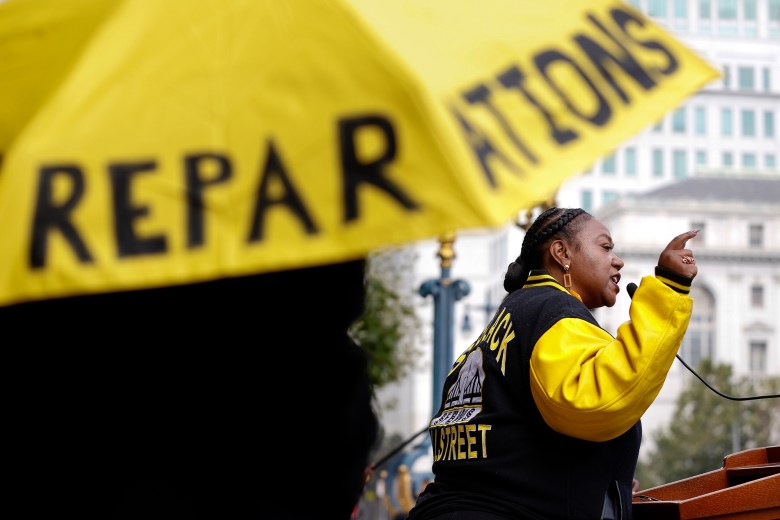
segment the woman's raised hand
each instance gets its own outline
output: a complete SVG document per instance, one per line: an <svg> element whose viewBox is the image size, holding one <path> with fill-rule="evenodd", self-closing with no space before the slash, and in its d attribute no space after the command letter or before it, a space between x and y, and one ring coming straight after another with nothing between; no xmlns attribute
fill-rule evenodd
<svg viewBox="0 0 780 520"><path fill-rule="evenodd" d="M692 279L696 276L698 271L692 251L685 247L687 242L692 239L698 234L699 230L692 230L681 234L672 239L665 249L661 252L658 262L659 266Z"/></svg>

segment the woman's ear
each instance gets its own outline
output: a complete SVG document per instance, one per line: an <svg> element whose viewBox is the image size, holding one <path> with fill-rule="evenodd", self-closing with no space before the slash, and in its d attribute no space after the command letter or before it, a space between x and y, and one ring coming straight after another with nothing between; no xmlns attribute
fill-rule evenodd
<svg viewBox="0 0 780 520"><path fill-rule="evenodd" d="M568 250L565 243L561 240L555 240L550 244L549 251L553 259L562 269L564 265L570 265Z"/></svg>

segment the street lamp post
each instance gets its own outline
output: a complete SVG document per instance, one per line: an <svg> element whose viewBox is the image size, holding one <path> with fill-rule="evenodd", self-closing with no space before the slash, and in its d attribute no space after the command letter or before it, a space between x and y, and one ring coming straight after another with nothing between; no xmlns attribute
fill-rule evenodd
<svg viewBox="0 0 780 520"><path fill-rule="evenodd" d="M440 405L441 391L448 373L453 363L454 325L454 303L470 293L470 286L466 281L458 279L453 281L450 276L450 272L455 255L453 245L455 238L455 232L443 234L439 239L440 245L437 255L441 260L440 264L441 272L439 278L426 280L420 287L419 294L424 297L432 296L434 300L433 341L433 366L432 415L436 413Z"/></svg>
<svg viewBox="0 0 780 520"><path fill-rule="evenodd" d="M470 285L465 280L451 280L450 272L455 255L453 247L455 232L443 234L439 239L440 246L437 255L440 259L441 274L438 278L426 280L419 288L419 294L424 297L432 296L434 300L433 337L433 366L432 415L436 414L440 405L440 395L447 375L453 363L454 327L454 303L470 293ZM431 440L426 434L421 441L396 459L396 463L389 467L383 480L391 499L401 510L409 508L404 506L402 498L409 493L416 498L416 492L420 487L423 479L430 477L430 465L426 464L426 471L418 472L416 463L425 459L431 453ZM401 469L409 472L410 482L401 485L409 486L413 489L405 489L403 493L395 489L396 479Z"/></svg>

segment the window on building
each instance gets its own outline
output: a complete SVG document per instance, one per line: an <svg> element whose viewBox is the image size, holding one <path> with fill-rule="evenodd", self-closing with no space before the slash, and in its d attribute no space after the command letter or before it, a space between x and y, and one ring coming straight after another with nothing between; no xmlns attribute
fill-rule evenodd
<svg viewBox="0 0 780 520"><path fill-rule="evenodd" d="M770 22L769 27L769 33L771 37L776 37L780 36L780 0L769 0L768 5L768 10L767 17Z"/></svg>
<svg viewBox="0 0 780 520"><path fill-rule="evenodd" d="M729 89L731 85L731 81L730 68L728 65L723 65L723 71L722 78L723 86L725 89Z"/></svg>
<svg viewBox="0 0 780 520"><path fill-rule="evenodd" d="M673 26L674 30L686 30L688 27L687 4L687 0L673 0L672 4Z"/></svg>
<svg viewBox="0 0 780 520"><path fill-rule="evenodd" d="M698 286L692 286L690 294L696 303L685 335L679 352L681 357L690 365L696 367L704 358L711 358L714 350L715 334L714 318L715 314L715 301L711 294Z"/></svg>
<svg viewBox="0 0 780 520"><path fill-rule="evenodd" d="M743 24L742 28L742 32L745 36L752 37L756 37L758 34L756 0L743 0L742 5L742 20Z"/></svg>
<svg viewBox="0 0 780 520"><path fill-rule="evenodd" d="M699 22L698 31L703 34L707 34L711 33L712 29L711 22L711 0L699 0L698 5L699 17L698 15Z"/></svg>
<svg viewBox="0 0 780 520"><path fill-rule="evenodd" d="M616 172L616 162L614 153L609 155L605 157L602 162L602 172L607 175L614 175Z"/></svg>
<svg viewBox="0 0 780 520"><path fill-rule="evenodd" d="M581 193L581 208L590 213L593 209L593 196L591 190L583 190Z"/></svg>
<svg viewBox="0 0 780 520"><path fill-rule="evenodd" d="M693 330L692 331L689 326L684 343L684 348L681 348L681 354L689 365L696 367L701 363L702 359L708 357L703 354L704 348L702 334L697 331Z"/></svg>
<svg viewBox="0 0 780 520"><path fill-rule="evenodd" d="M767 369L767 365L766 361L767 355L767 342L764 340L750 340L749 347L749 364L750 372L755 373L765 373Z"/></svg>
<svg viewBox="0 0 780 520"><path fill-rule="evenodd" d="M738 73L737 77L738 85L738 89L743 90L755 90L755 71L753 67L749 67L739 66L737 70Z"/></svg>
<svg viewBox="0 0 780 520"><path fill-rule="evenodd" d="M738 30L737 25L735 21L725 20L719 21L717 33L724 36L735 36L738 34Z"/></svg>
<svg viewBox="0 0 780 520"><path fill-rule="evenodd" d="M685 133L686 129L685 107L677 109L673 112L672 117L672 129L673 133Z"/></svg>
<svg viewBox="0 0 780 520"><path fill-rule="evenodd" d="M717 10L718 18L721 20L737 20L737 0L718 0L717 3L718 8Z"/></svg>
<svg viewBox="0 0 780 520"><path fill-rule="evenodd" d="M763 117L764 137L771 138L775 135L774 113L770 111L764 111Z"/></svg>
<svg viewBox="0 0 780 520"><path fill-rule="evenodd" d="M751 224L749 227L749 246L752 248L759 248L763 247L764 237L764 226L761 224Z"/></svg>
<svg viewBox="0 0 780 520"><path fill-rule="evenodd" d="M697 135L706 135L706 111L705 107L695 107L694 112L694 130Z"/></svg>
<svg viewBox="0 0 780 520"><path fill-rule="evenodd" d="M696 166L699 167L706 167L707 165L707 151L705 150L697 150L695 153L695 158Z"/></svg>
<svg viewBox="0 0 780 520"><path fill-rule="evenodd" d="M771 75L769 67L764 67L762 71L762 80L763 88L764 92L769 92L771 85Z"/></svg>
<svg viewBox="0 0 780 520"><path fill-rule="evenodd" d="M746 22L742 27L742 34L747 37L758 37L758 25L754 22Z"/></svg>
<svg viewBox="0 0 780 520"><path fill-rule="evenodd" d="M618 197L618 193L614 191L607 190L602 193L602 204L605 205L617 199Z"/></svg>
<svg viewBox="0 0 780 520"><path fill-rule="evenodd" d="M654 177L662 177L664 173L663 160L663 149L652 149L652 172Z"/></svg>
<svg viewBox="0 0 780 520"><path fill-rule="evenodd" d="M711 19L711 0L699 0L698 4L699 6L699 18L705 20Z"/></svg>
<svg viewBox="0 0 780 520"><path fill-rule="evenodd" d="M751 287L751 306L755 308L760 308L764 306L764 289L762 285L756 284Z"/></svg>
<svg viewBox="0 0 780 520"><path fill-rule="evenodd" d="M673 0L673 15L675 19L687 19L687 0Z"/></svg>
<svg viewBox="0 0 780 520"><path fill-rule="evenodd" d="M745 137L754 137L756 134L755 113L753 110L743 109L741 112L741 135Z"/></svg>
<svg viewBox="0 0 780 520"><path fill-rule="evenodd" d="M684 150L673 150L673 176L678 179L687 177L687 152Z"/></svg>
<svg viewBox="0 0 780 520"><path fill-rule="evenodd" d="M731 152L723 152L722 155L722 165L725 167L729 167L733 166L733 153Z"/></svg>
<svg viewBox="0 0 780 520"><path fill-rule="evenodd" d="M652 17L659 18L666 18L667 14L667 9L666 0L648 0L647 14Z"/></svg>
<svg viewBox="0 0 780 520"><path fill-rule="evenodd" d="M656 133L661 133L663 130L663 119L660 119L653 127L653 132Z"/></svg>
<svg viewBox="0 0 780 520"><path fill-rule="evenodd" d="M724 136L731 136L733 132L732 111L730 108L723 108L721 111L721 134Z"/></svg>
<svg viewBox="0 0 780 520"><path fill-rule="evenodd" d="M737 34L737 0L718 0L717 4L718 28L718 33L724 35L728 36Z"/></svg>
<svg viewBox="0 0 780 520"><path fill-rule="evenodd" d="M767 154L765 155L764 156L764 166L766 169L770 169L772 170L776 168L776 156L773 154Z"/></svg>
<svg viewBox="0 0 780 520"><path fill-rule="evenodd" d="M743 0L743 19L747 21L756 21L757 17L756 0Z"/></svg>
<svg viewBox="0 0 780 520"><path fill-rule="evenodd" d="M627 147L624 152L625 170L626 176L634 176L637 174L636 153L636 149L632 147Z"/></svg>
<svg viewBox="0 0 780 520"><path fill-rule="evenodd" d="M742 153L741 159L741 163L744 168L748 168L753 169L757 167L757 158L755 153L747 152Z"/></svg>

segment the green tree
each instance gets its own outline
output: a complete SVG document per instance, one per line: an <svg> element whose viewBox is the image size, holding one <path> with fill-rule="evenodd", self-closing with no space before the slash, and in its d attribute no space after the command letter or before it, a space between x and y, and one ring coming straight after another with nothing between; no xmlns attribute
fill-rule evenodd
<svg viewBox="0 0 780 520"><path fill-rule="evenodd" d="M644 489L690 477L720 468L725 455L738 451L777 443L780 424L780 410L777 399L765 399L742 401L733 401L718 395L693 376L678 398L673 419L669 425L661 428L652 436L656 446L641 459L637 469L637 478ZM695 369L708 383L722 393L730 396L777 395L780 388L780 378L774 377L756 381L745 378L733 381L731 365L714 364L707 358Z"/></svg>
<svg viewBox="0 0 780 520"><path fill-rule="evenodd" d="M387 249L370 255L367 262L366 279L365 311L361 318L352 325L351 332L353 339L367 352L369 359L369 373L374 389L399 380L407 373L420 353L416 347L420 329L420 323L414 307L414 293L412 287L413 266L416 256L412 249Z"/></svg>

